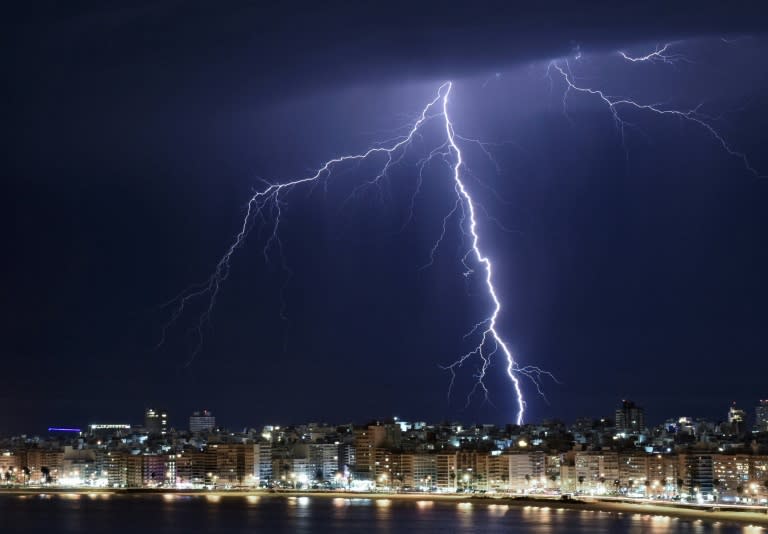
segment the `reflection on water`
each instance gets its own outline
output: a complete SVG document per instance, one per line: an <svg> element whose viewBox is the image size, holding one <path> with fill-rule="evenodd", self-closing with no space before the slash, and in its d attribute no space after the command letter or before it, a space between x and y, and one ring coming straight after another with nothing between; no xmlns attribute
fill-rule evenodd
<svg viewBox="0 0 768 534"><path fill-rule="evenodd" d="M17 496L0 496L0 532L52 532L51 526L63 534L84 534L108 532L112 534L193 534L215 532L343 534L361 532L380 533L418 531L501 534L582 534L596 532L611 534L768 534L762 526L742 526L720 521L693 520L643 513L600 512L592 510L571 510L560 505L519 507L498 501L447 501L419 498L411 500L358 498L349 496L310 496L244 495L240 498L215 494L188 495L169 493L146 495L95 492L91 494L65 493Z"/></svg>
<svg viewBox="0 0 768 534"><path fill-rule="evenodd" d="M487 506L489 514L496 517L502 516L506 514L509 508L509 506L505 504L491 504Z"/></svg>
<svg viewBox="0 0 768 534"><path fill-rule="evenodd" d="M375 520L377 524L382 525L388 525L392 517L392 512L390 509L392 505L392 501L389 499L375 499L376 511Z"/></svg>

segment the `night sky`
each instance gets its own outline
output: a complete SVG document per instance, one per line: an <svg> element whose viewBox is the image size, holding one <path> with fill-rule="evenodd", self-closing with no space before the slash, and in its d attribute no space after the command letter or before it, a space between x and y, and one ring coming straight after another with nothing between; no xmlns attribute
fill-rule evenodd
<svg viewBox="0 0 768 534"><path fill-rule="evenodd" d="M415 183L413 164L397 168L380 197L372 192L345 203L350 191L371 173L367 166L345 168L328 188L293 192L284 208L281 231L288 272L274 253L265 263L258 227L234 257L199 355L189 366L197 307L170 330L163 346L156 347L171 310L161 306L189 284L206 279L242 223L246 200L264 181L302 177L333 156L362 150L412 120L446 78L455 81L451 113L458 133L491 141L498 168L474 146L466 147L472 193L489 214L478 217L484 248L493 260L503 308L499 328L521 362L552 370L562 383L545 383L549 404L526 383L530 420L609 415L623 397L645 406L651 423L682 414L723 419L731 400L751 411L758 398L768 398L768 179L757 178L702 129L672 118L627 112L626 152L604 103L585 95L571 95L567 117L562 111L563 80L545 77L548 61L569 56L575 76L610 93L687 109L699 105L735 149L745 152L759 173L767 175L768 15L759 2L676 2L673 13L661 3L409 3L380 2L292 4L153 2L41 4L29 11L7 12L3 25L2 258L0 338L0 432L43 432L48 425L83 425L93 421L139 423L145 406L168 408L173 426L185 427L188 413L208 407L230 428L272 423L365 421L374 417L504 423L514 420L515 405L499 359L489 372L490 404L479 397L464 407L474 365L462 368L450 400L445 366L470 347L461 339L488 307L480 288L462 277L455 220L429 269L423 267L451 204L450 175L438 165L428 171L410 223L403 228ZM615 54L619 48L639 55L676 39L675 49L692 60L675 65L627 64ZM286 318L280 319L282 287Z"/></svg>

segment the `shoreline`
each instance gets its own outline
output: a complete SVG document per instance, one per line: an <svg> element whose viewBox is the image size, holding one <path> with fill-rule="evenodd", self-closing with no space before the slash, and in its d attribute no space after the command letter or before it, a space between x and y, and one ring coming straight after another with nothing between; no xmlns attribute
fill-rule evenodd
<svg viewBox="0 0 768 534"><path fill-rule="evenodd" d="M547 509L613 513L618 515L633 514L675 518L692 521L735 523L745 525L768 527L768 508L756 509L734 509L706 508L674 503L653 503L604 500L591 497L575 498L571 500L543 497L488 496L422 493L377 493L334 491L287 491L249 490L227 490L219 491L201 490L97 488L1 488L0 495L13 496L60 495L69 497L83 495L95 496L120 495L143 495L201 497L215 499L239 497L285 498L364 499L382 501L424 502L506 506L522 509L528 507Z"/></svg>

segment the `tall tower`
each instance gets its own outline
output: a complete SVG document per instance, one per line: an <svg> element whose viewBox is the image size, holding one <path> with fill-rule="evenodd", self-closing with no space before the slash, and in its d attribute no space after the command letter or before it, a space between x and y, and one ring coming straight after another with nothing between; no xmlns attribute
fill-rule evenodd
<svg viewBox="0 0 768 534"><path fill-rule="evenodd" d="M617 432L632 433L637 433L642 432L645 428L644 409L636 405L633 401L627 400L623 400L621 405L615 410L615 423Z"/></svg>
<svg viewBox="0 0 768 534"><path fill-rule="evenodd" d="M757 407L755 409L755 430L758 432L763 432L768 433L768 400L760 400Z"/></svg>
<svg viewBox="0 0 768 534"><path fill-rule="evenodd" d="M736 407L735 400L731 406L728 413L728 421L730 425L731 430L734 434L738 434L742 433L745 429L746 415L745 411Z"/></svg>
<svg viewBox="0 0 768 534"><path fill-rule="evenodd" d="M216 420L214 415L209 410L205 410L201 411L197 411L192 414L189 419L189 428L191 433L206 432L212 432L216 427Z"/></svg>
<svg viewBox="0 0 768 534"><path fill-rule="evenodd" d="M164 410L155 410L151 408L148 408L145 413L145 418L144 425L146 430L150 435L157 436L165 436L167 433L167 412Z"/></svg>

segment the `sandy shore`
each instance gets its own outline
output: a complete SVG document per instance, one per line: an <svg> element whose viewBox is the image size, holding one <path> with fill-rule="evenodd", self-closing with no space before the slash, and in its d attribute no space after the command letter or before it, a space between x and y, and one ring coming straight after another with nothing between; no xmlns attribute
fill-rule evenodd
<svg viewBox="0 0 768 534"><path fill-rule="evenodd" d="M444 503L466 503L479 506L499 505L520 508L531 507L541 509L570 510L648 516L670 517L693 521L735 523L768 527L768 509L718 509L697 507L674 503L635 503L623 501L611 501L588 498L564 501L556 498L542 497L476 496L456 494L388 493L372 493L321 491L286 491L272 492L264 490L248 491L243 490L207 491L170 490L164 489L111 489L21 488L2 488L0 495L30 496L35 495L104 495L140 495L197 496L216 499L241 497L278 498L294 498L303 497L337 499L362 499Z"/></svg>

